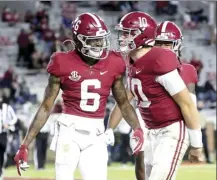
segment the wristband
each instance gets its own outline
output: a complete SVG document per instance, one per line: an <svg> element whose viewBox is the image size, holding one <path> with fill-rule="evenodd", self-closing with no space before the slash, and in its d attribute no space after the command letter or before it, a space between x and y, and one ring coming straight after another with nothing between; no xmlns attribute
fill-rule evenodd
<svg viewBox="0 0 217 180"><path fill-rule="evenodd" d="M190 139L190 143L192 147L199 148L203 147L202 138L202 134L201 129L188 129L188 131Z"/></svg>

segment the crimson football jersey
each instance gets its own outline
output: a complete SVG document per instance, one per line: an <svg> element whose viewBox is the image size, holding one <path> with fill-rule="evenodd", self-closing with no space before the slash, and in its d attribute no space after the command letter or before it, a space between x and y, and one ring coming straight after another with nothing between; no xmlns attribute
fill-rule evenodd
<svg viewBox="0 0 217 180"><path fill-rule="evenodd" d="M132 92L137 100L137 104L140 111L142 117L145 123L148 128L159 128L164 127L178 121L184 120L183 119L180 109L170 95L165 89L162 85L155 81L158 76L159 76L178 69L180 65L177 59L176 54L169 50L157 47L153 47L151 50L142 57L135 62L130 65L128 71L129 77L129 81L128 81L131 92Z"/></svg>
<svg viewBox="0 0 217 180"><path fill-rule="evenodd" d="M53 54L47 68L47 72L61 79L61 88L63 92L62 96L64 105L63 106L63 113L75 115L83 117L98 118L104 118L104 116L107 99L110 93L110 89L116 77L123 74L125 71L125 64L120 55L115 52L111 51L106 59L98 61L95 65L91 66L85 63L81 58L77 51L71 51L67 52L59 52Z"/></svg>
<svg viewBox="0 0 217 180"><path fill-rule="evenodd" d="M191 83L197 84L196 83L198 82L198 78L196 69L193 65L185 63L181 63L181 65L179 69L179 73L186 85L190 84Z"/></svg>

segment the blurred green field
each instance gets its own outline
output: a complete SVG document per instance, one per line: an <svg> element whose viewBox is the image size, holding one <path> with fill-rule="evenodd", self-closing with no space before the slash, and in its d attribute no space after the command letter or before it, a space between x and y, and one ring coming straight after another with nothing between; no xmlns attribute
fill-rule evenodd
<svg viewBox="0 0 217 180"><path fill-rule="evenodd" d="M216 180L216 165L182 165L178 173L178 175L177 180ZM116 163L108 167L108 180L133 180L135 179L134 170L134 166L130 165L123 167L119 164ZM27 172L23 172L23 177L26 177L31 178L29 177L38 178L54 178L54 167L51 163L46 166L46 170L42 170L38 171L33 168L32 164L30 168ZM4 175L6 177L18 177L17 174L15 167L12 167L5 170ZM78 178L82 178L77 170L76 173L75 177Z"/></svg>

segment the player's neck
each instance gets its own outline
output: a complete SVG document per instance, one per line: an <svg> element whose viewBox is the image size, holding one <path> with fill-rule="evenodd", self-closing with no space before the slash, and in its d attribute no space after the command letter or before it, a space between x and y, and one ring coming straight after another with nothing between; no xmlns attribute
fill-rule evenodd
<svg viewBox="0 0 217 180"><path fill-rule="evenodd" d="M83 57L81 58L87 65L91 66L95 65L99 60L88 57L84 56L83 54L79 52L79 54Z"/></svg>
<svg viewBox="0 0 217 180"><path fill-rule="evenodd" d="M130 55L129 53L131 59L134 61L135 61L141 58L142 57L151 50L152 47L147 47L143 48L134 50L131 52L130 51Z"/></svg>
<svg viewBox="0 0 217 180"><path fill-rule="evenodd" d="M87 64L91 66L95 65L99 60L93 59L86 59L88 58L84 59L85 58L81 59Z"/></svg>

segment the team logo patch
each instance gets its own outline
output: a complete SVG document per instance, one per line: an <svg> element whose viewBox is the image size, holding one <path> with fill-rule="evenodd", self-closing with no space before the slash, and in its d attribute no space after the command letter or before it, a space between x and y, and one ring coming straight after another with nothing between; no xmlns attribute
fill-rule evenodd
<svg viewBox="0 0 217 180"><path fill-rule="evenodd" d="M72 71L71 74L71 76L69 76L69 79L73 81L77 81L80 80L81 76L79 75L77 71Z"/></svg>

